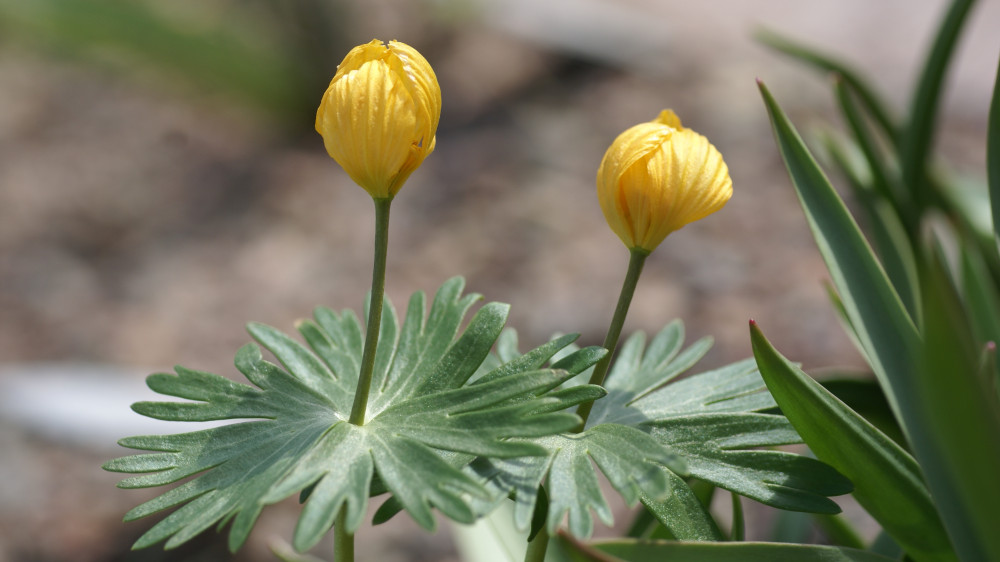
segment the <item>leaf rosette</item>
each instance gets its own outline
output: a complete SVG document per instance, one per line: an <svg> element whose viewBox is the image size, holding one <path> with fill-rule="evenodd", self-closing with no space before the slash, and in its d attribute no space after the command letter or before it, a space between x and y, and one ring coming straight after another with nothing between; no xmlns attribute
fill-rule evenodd
<svg viewBox="0 0 1000 562"><path fill-rule="evenodd" d="M771 506L789 510L828 513L839 513L839 507L827 497L851 492L851 483L834 469L815 459L765 447L798 443L802 440L784 416L764 412L776 407L752 358L680 379L711 348L711 338L703 338L684 349L684 325L678 320L669 324L647 344L643 332L635 333L622 345L604 384L608 395L596 401L583 431L526 439L548 450L546 455L512 459L478 459L465 469L477 476L493 491L493 502L513 498L515 525L523 530L541 524L534 516L540 502L547 502L547 527L553 534L567 515L569 532L578 537L588 537L593 529L592 511L607 525L613 524L612 513L598 485L597 469L630 506L641 502L680 540L723 540L722 534L683 478L688 475ZM494 363L516 359L516 339L501 337ZM567 390L589 378L590 368L562 385ZM488 513L495 506L486 502L479 509ZM545 486L547 496L539 495L539 486Z"/></svg>
<svg viewBox="0 0 1000 562"><path fill-rule="evenodd" d="M364 425L349 424L364 342L362 326L353 312L317 308L313 318L297 324L307 346L264 324L249 324L248 333L277 359L280 366L265 360L258 345L248 344L236 354L235 366L252 384L242 384L217 375L176 367L176 374L153 374L146 380L151 390L186 402L138 402L132 408L144 416L173 421L250 420L193 432L170 435L129 437L119 441L122 446L147 452L111 460L105 470L137 474L118 483L123 489L162 486L193 476L190 480L130 510L126 522L181 506L145 533L135 544L136 549L166 540L166 548L176 547L212 526L232 523L228 544L233 551L244 543L264 506L302 491L306 499L292 544L301 551L317 543L343 509L349 533L362 523L369 496L385 491L424 528L434 528L433 507L455 521L470 523L480 515L473 503L491 497L480 481L460 469L471 458L493 459L545 455L548 450L531 440L567 431L580 423L580 418L564 409L605 394L598 386L584 386L568 392L554 389L601 357L603 350L592 348L575 351L562 363L575 369L541 368L552 356L572 343L576 336L563 337L486 371L480 369L505 324L508 306L490 302L479 309L462 332L461 323L480 295L462 295L464 280L455 277L440 287L427 314L424 293L414 293L401 326L390 302L383 309L371 395Z"/></svg>

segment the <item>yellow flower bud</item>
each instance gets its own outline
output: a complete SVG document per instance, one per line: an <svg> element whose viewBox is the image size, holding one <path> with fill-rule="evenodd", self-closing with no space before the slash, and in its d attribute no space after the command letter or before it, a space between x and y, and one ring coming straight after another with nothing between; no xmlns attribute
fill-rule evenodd
<svg viewBox="0 0 1000 562"><path fill-rule="evenodd" d="M327 152L341 165L352 179L377 199L392 199L410 175L434 149L441 108L441 93L435 74L426 59L410 46L394 40L386 44L378 40L353 48L338 67L337 71L324 95L316 116L316 130L322 135Z"/></svg>
<svg viewBox="0 0 1000 562"><path fill-rule="evenodd" d="M682 126L679 118L670 110L663 110L656 120L631 127L616 138L604 156L597 174L597 189L599 201L607 222L628 248L651 252L671 233L722 208L732 195L732 185L727 166L718 150L703 136Z"/></svg>

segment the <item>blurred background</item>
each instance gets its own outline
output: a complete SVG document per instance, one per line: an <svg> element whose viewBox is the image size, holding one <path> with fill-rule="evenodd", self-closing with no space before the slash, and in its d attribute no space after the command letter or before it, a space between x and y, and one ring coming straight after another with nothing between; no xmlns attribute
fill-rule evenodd
<svg viewBox="0 0 1000 562"><path fill-rule="evenodd" d="M171 554L156 548L129 554L128 547L152 522L120 523L124 511L157 493L114 489L118 476L100 471L99 464L124 452L114 441L129 434L177 430L144 420L127 409L130 402L150 398L142 377L176 364L235 377L232 354L249 339L242 326L253 319L288 331L317 304L359 310L370 281L373 210L369 199L326 154L313 126L316 106L338 63L351 47L375 38L404 40L422 52L436 70L445 98L436 151L411 178L393 204L387 293L401 307L414 290L432 291L451 275L465 275L470 290L513 305L509 324L519 330L523 348L537 346L555 332L581 332L583 345L599 344L611 316L628 253L605 224L595 197L594 175L604 150L619 132L669 107L721 149L730 167L736 195L723 211L670 236L647 263L625 331L656 331L673 318L685 319L690 340L710 334L717 340L702 369L749 356L746 321L755 317L782 352L807 367L859 368L862 364L838 325L822 287L825 272L774 146L754 78L762 78L804 132L827 123L833 105L828 80L754 42L754 32L770 29L854 61L901 111L945 3L941 0L779 0L692 2L645 0L171 0L0 0L0 561L271 560L274 540L290 536L298 509L292 502L267 510L246 547L231 558L214 532ZM948 79L937 151L957 173L983 180L986 117L1000 39L1000 1L984 0L975 8ZM386 527L359 534L358 557L370 560L445 560L457 557L446 528L426 536L401 516Z"/></svg>

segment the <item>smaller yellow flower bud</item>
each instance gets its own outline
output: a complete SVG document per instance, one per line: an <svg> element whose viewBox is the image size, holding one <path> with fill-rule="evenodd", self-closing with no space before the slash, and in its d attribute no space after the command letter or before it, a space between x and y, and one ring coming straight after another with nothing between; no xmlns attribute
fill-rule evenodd
<svg viewBox="0 0 1000 562"><path fill-rule="evenodd" d="M426 59L410 46L394 40L386 44L378 40L353 48L338 67L337 71L324 95L316 116L316 130L322 135L328 154L341 165L352 179L377 199L392 199L410 175L434 149L441 108L441 93L435 74Z"/></svg>
<svg viewBox="0 0 1000 562"><path fill-rule="evenodd" d="M727 166L718 150L703 136L682 126L679 118L670 110L663 110L656 120L629 128L615 139L604 156L597 174L597 189L599 201L607 222L628 248L651 252L671 233L722 208L732 195L732 183Z"/></svg>

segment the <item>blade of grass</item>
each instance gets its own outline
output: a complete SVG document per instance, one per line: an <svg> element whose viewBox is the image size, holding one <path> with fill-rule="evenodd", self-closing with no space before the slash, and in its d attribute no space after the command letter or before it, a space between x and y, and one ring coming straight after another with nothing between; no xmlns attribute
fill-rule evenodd
<svg viewBox="0 0 1000 562"><path fill-rule="evenodd" d="M906 194L891 176L884 156L875 142L875 138L856 103L854 94L842 76L836 75L834 82L834 89L841 112L847 122L855 142L865 157L871 177L871 184L874 191L891 204L901 219L911 227L914 219Z"/></svg>
<svg viewBox="0 0 1000 562"><path fill-rule="evenodd" d="M854 497L904 548L914 560L957 560L951 552L949 540L930 495L923 483L920 468L914 459L893 441L778 353L755 324L751 322L750 331L753 350L761 375L782 411L817 457L837 469L855 484Z"/></svg>
<svg viewBox="0 0 1000 562"><path fill-rule="evenodd" d="M898 212L889 201L878 197L868 187L851 164L843 144L832 137L827 137L824 145L830 157L846 179L867 213L867 229L883 266L891 282L916 324L920 325L919 294L919 283L915 259L909 237Z"/></svg>
<svg viewBox="0 0 1000 562"><path fill-rule="evenodd" d="M996 533L1000 519L1000 479L996 476L1000 461L1000 402L979 374L979 355L959 297L938 254L932 254L925 262L923 303L926 316L925 344L919 369L915 374L914 387L918 390L922 409L930 421L928 440L933 442L938 454L920 460L930 488L957 551L964 560L1000 560L1000 533Z"/></svg>
<svg viewBox="0 0 1000 562"><path fill-rule="evenodd" d="M1000 295L990 276L982 256L972 244L966 244L961 249L961 266L962 292L978 342L985 343L989 341L1000 342Z"/></svg>
<svg viewBox="0 0 1000 562"><path fill-rule="evenodd" d="M862 76L848 64L833 57L819 52L809 47L796 42L771 31L764 30L756 33L756 39L768 46L778 51L803 61L825 72L836 73L856 92L867 110L882 130L894 143L898 142L899 132L899 127L889 111L888 106Z"/></svg>
<svg viewBox="0 0 1000 562"><path fill-rule="evenodd" d="M860 549L865 549L864 543L857 531L841 513L837 515L815 515L813 516L818 526L832 543L838 546Z"/></svg>
<svg viewBox="0 0 1000 562"><path fill-rule="evenodd" d="M954 0L950 6L942 22L921 72L910 108L904 135L899 138L900 163L904 186L910 190L919 208L931 202L928 190L927 164L934 133L940 97L948 64L967 16L975 0Z"/></svg>
<svg viewBox="0 0 1000 562"><path fill-rule="evenodd" d="M819 249L827 265L848 319L896 415L904 420L904 431L919 420L918 412L912 410L912 400L908 399L908 380L916 367L915 363L920 343L918 332L899 298L854 220L798 134L763 83L759 84L771 120L777 144L801 203Z"/></svg>
<svg viewBox="0 0 1000 562"><path fill-rule="evenodd" d="M995 80L988 120L987 143L987 172L994 230L995 234L1000 235L1000 62L998 68Z"/></svg>
<svg viewBox="0 0 1000 562"><path fill-rule="evenodd" d="M922 468L929 488L939 508L945 508L943 519L956 550L966 560L1000 560L1000 534L983 534L978 524L969 523L983 521L981 509L992 502L994 514L984 520L996 524L995 507L1000 504L1000 497L994 497L994 489L1000 485L994 474L1000 461L992 461L998 428L997 411L981 404L988 394L980 388L975 393L969 389L968 380L979 380L974 377L956 377L951 388L941 389L944 373L954 373L956 367L934 353L927 354L925 348L952 350L928 342L924 345L892 288L846 209L790 123L768 91L760 84L770 114L777 141L821 252L844 304L844 308ZM953 444L966 441L950 434L959 419L967 431L986 440L978 446L985 449L982 459L991 461L992 481L979 480L981 464L973 465L964 476L949 456L959 454ZM962 414L952 421L937 399L939 393ZM970 503L967 486L984 486L983 493ZM925 296L921 302L941 308L936 298ZM958 396L974 400L969 407L961 405ZM929 326L933 323L924 309L924 324ZM975 508L974 513L963 511L971 506ZM937 294L924 288L924 295Z"/></svg>
<svg viewBox="0 0 1000 562"><path fill-rule="evenodd" d="M626 560L630 562L854 562L889 562L893 559L862 550L826 546L757 542L692 542L619 540L588 544L584 544L565 533L559 533L561 541L571 553L574 561L616 562Z"/></svg>

